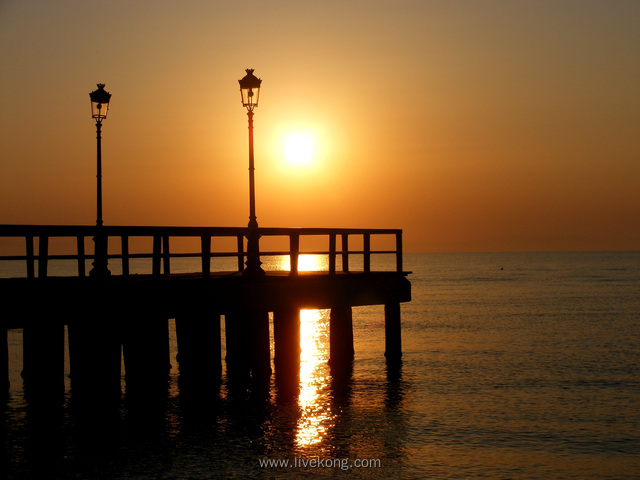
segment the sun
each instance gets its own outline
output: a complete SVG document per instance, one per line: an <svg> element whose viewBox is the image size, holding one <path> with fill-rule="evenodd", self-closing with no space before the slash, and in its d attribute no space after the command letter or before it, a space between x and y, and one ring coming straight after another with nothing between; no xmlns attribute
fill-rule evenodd
<svg viewBox="0 0 640 480"><path fill-rule="evenodd" d="M290 134L286 139L284 147L287 160L292 164L302 165L310 163L313 157L314 149L314 143L312 138L310 135L303 133Z"/></svg>

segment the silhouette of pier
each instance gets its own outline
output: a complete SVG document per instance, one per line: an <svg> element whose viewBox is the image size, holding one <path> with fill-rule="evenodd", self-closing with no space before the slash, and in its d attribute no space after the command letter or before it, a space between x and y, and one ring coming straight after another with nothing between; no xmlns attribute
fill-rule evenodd
<svg viewBox="0 0 640 480"><path fill-rule="evenodd" d="M354 357L352 306L384 305L387 362L396 362L401 356L400 304L411 300L411 286L403 269L402 230L387 229L259 228L260 258L279 257L283 267L260 277L245 274L249 228L205 227L78 226L0 225L0 264L11 265L12 278L0 278L3 337L0 342L3 373L8 387L7 329L23 329L23 375L26 394L33 397L64 393L64 371L65 325L68 336L72 395L95 399L118 398L121 394L121 365L123 356L127 392L161 390L166 383L171 365L169 350L168 319L175 318L180 382L201 386L219 382L222 370L221 322L224 316L227 374L267 382L271 375L270 312L273 316L274 360L276 380L295 377L300 361L300 310L307 308L330 309L330 362L333 368L348 368ZM323 259L324 269L306 272L299 266L303 255L315 255ZM103 255L111 271L109 275L89 275L87 262L97 263ZM395 268L379 269L381 258ZM191 271L178 271L188 258ZM56 273L64 261L66 275ZM94 254L86 254L90 244L95 245Z"/></svg>

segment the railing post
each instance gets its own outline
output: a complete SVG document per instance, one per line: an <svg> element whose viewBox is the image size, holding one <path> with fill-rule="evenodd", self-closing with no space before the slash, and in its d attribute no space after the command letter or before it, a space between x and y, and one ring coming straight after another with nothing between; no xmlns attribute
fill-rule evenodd
<svg viewBox="0 0 640 480"><path fill-rule="evenodd" d="M122 266L122 275L129 275L129 244L127 235L121 235L121 248L122 260L121 258Z"/></svg>
<svg viewBox="0 0 640 480"><path fill-rule="evenodd" d="M26 247L27 277L30 278L35 278L34 257L34 251L33 236L25 236L26 243Z"/></svg>
<svg viewBox="0 0 640 480"><path fill-rule="evenodd" d="M48 256L48 236L42 234L39 238L38 266L38 278L44 278L47 276Z"/></svg>
<svg viewBox="0 0 640 480"><path fill-rule="evenodd" d="M397 273L403 273L403 261L402 238L402 231L396 233L396 267Z"/></svg>
<svg viewBox="0 0 640 480"><path fill-rule="evenodd" d="M342 236L342 269L345 273L349 272L349 263L348 240L348 234L343 233Z"/></svg>
<svg viewBox="0 0 640 480"><path fill-rule="evenodd" d="M201 238L202 267L202 273L204 278L208 278L210 275L211 253L211 235L202 235Z"/></svg>
<svg viewBox="0 0 640 480"><path fill-rule="evenodd" d="M336 234L332 232L329 236L329 274L333 276L336 272Z"/></svg>
<svg viewBox="0 0 640 480"><path fill-rule="evenodd" d="M299 234L295 233L290 233L290 253L289 251L290 258L290 276L298 276L299 252Z"/></svg>
<svg viewBox="0 0 640 480"><path fill-rule="evenodd" d="M241 272L244 270L244 236L242 235L238 235L237 238L238 263L238 271Z"/></svg>
<svg viewBox="0 0 640 480"><path fill-rule="evenodd" d="M85 259L84 238L83 234L76 237L77 242L77 246L78 268L78 277L85 277L86 273L85 270Z"/></svg>
<svg viewBox="0 0 640 480"><path fill-rule="evenodd" d="M161 258L161 235L153 235L153 242L152 265L152 276L160 276Z"/></svg>
<svg viewBox="0 0 640 480"><path fill-rule="evenodd" d="M364 249L363 258L363 270L366 274L370 272L370 260L371 256L370 239L370 233L363 233L363 251Z"/></svg>
<svg viewBox="0 0 640 480"><path fill-rule="evenodd" d="M167 234L162 236L162 240L163 246L162 245L163 255L162 253L163 259L163 274L170 274L170 258L169 239L169 235Z"/></svg>
<svg viewBox="0 0 640 480"><path fill-rule="evenodd" d="M92 278L103 279L111 275L111 273L108 268L108 243L109 237L101 223L95 227L95 233L93 238L94 244L94 256L93 267L89 273Z"/></svg>

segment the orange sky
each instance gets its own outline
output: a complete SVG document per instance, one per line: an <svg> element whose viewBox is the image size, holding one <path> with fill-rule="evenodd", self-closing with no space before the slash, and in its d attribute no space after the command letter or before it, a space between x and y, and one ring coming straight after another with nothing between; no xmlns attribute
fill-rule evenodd
<svg viewBox="0 0 640 480"><path fill-rule="evenodd" d="M361 227L403 228L406 251L640 250L640 3L635 1L379 1L271 2L50 0L46 2L2 0L0 10L0 223L94 224L95 220L95 127L90 115L89 93L100 81L114 97L103 127L104 224L243 226L248 222L248 149L246 112L241 105L237 80L251 67L264 82L255 118L257 215L260 226ZM284 141L290 133L306 133L315 140L314 158L308 165L292 165L285 160Z"/></svg>

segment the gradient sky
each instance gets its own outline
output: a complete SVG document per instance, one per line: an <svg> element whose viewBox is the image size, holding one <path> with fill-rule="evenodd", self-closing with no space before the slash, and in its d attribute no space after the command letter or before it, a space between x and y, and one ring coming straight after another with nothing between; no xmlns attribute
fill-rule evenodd
<svg viewBox="0 0 640 480"><path fill-rule="evenodd" d="M88 94L101 82L114 97L103 127L104 224L245 226L248 220L248 164L247 115L240 102L238 81L249 67L264 81L255 118L255 140L257 215L260 226L403 228L406 251L431 252L464 251L640 250L640 2L635 0L411 1L184 1L0 0L0 223L93 224L95 220L95 131ZM308 165L290 165L284 155L285 138L292 133L308 133L315 141L314 159Z"/></svg>

